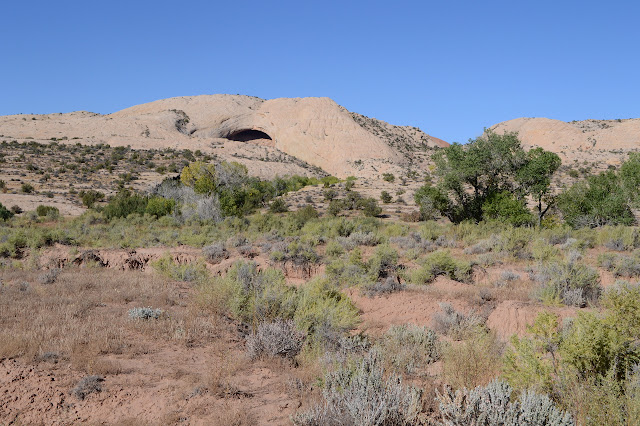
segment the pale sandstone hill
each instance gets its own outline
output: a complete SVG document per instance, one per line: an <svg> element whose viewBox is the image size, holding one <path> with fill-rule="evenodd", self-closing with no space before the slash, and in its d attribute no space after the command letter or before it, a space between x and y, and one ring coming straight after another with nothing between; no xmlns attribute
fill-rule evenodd
<svg viewBox="0 0 640 426"><path fill-rule="evenodd" d="M517 132L525 147L529 148L537 146L557 153L561 156L563 163L584 162L607 164L618 164L626 157L627 153L640 149L640 119L604 120L591 120L567 122L545 118L519 118L494 125L490 128L498 133L509 132Z"/></svg>
<svg viewBox="0 0 640 426"><path fill-rule="evenodd" d="M415 128L395 126L373 119L351 113L328 98L284 98L269 100L237 95L204 95L200 96L171 98L136 106L106 115L84 112L41 115L17 115L0 117L0 135L6 138L43 140L60 139L64 142L90 144L105 143L115 146L129 145L134 148L178 148L214 152L223 158L229 156L248 165L254 174L265 175L317 172L309 164L339 177L353 175L376 177L386 171L399 173L406 168L426 161L430 149L447 144ZM271 161L259 161L272 156Z"/></svg>

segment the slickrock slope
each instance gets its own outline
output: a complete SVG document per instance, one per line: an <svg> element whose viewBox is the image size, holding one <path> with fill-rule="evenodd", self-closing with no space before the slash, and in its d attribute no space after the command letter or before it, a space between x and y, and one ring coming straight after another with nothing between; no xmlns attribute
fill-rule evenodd
<svg viewBox="0 0 640 426"><path fill-rule="evenodd" d="M171 98L136 106L106 115L84 112L41 115L17 115L0 117L0 134L4 138L44 140L62 139L61 142L91 144L104 143L114 146L130 146L134 148L171 148L199 150L254 160L261 156L282 153L295 157L305 163L296 167L309 170L314 166L339 177L351 175L376 176L385 171L395 171L426 159L429 149L440 146L446 146L446 142L432 137L413 127L393 126L381 121L351 113L328 98L283 98L268 100L238 95L204 95L200 96ZM294 167L290 170L274 169L273 173L302 172Z"/></svg>
<svg viewBox="0 0 640 426"><path fill-rule="evenodd" d="M562 157L563 162L580 161L589 161L613 164L617 164L626 157L628 152L640 149L640 119L602 120L591 120L567 122L545 118L519 118L497 124L490 128L500 133L517 131L526 148L538 146L557 153Z"/></svg>

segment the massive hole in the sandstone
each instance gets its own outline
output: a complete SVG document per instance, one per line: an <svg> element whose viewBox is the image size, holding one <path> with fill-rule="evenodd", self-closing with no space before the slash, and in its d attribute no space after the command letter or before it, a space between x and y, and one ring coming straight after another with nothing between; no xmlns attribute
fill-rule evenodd
<svg viewBox="0 0 640 426"><path fill-rule="evenodd" d="M272 138L266 133L262 131L253 129L243 129L232 132L228 135L227 139L235 141L246 142L263 141L261 142L272 141Z"/></svg>

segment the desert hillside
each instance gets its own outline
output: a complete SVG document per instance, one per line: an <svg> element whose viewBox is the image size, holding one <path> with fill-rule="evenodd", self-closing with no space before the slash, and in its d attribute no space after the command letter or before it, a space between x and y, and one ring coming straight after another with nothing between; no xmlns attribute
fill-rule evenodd
<svg viewBox="0 0 640 426"><path fill-rule="evenodd" d="M107 144L114 146L130 146L137 149L161 149L165 148L199 150L206 153L214 153L222 158L232 157L248 166L255 174L262 175L318 173L318 169L340 177L352 175L376 177L386 171L396 172L427 159L430 148L446 145L445 141L429 136L416 128L395 126L348 111L329 98L284 98L265 100L254 97L235 95L205 95L201 96L170 98L136 106L105 115L82 111L78 112L41 115L16 115L0 117L0 137L5 139L45 141L56 140L62 143Z"/></svg>
<svg viewBox="0 0 640 426"><path fill-rule="evenodd" d="M496 124L490 128L500 133L516 131L526 148L538 146L556 153L561 156L564 164L591 162L606 165L610 164L617 165L626 157L628 152L636 151L640 146L640 119L600 120L590 120L566 122L545 118L520 118Z"/></svg>

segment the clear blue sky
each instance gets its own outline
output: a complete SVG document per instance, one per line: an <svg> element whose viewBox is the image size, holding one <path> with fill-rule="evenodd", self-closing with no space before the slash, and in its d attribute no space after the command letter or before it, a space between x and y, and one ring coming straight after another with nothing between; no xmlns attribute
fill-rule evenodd
<svg viewBox="0 0 640 426"><path fill-rule="evenodd" d="M162 1L6 1L1 8L0 114L70 112L78 109L108 114L126 107L168 97L219 93L246 94L263 98L329 96L348 109L396 124L418 126L428 133L451 142L465 142L497 122L524 116L547 117L561 120L640 117L640 5L635 1L384 1Z"/></svg>

